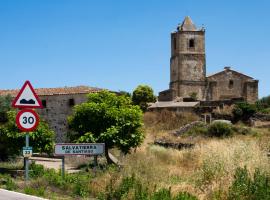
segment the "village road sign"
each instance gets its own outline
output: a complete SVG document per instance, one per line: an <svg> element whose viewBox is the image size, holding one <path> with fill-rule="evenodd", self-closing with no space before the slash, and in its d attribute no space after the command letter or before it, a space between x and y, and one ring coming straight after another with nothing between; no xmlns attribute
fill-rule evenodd
<svg viewBox="0 0 270 200"><path fill-rule="evenodd" d="M100 155L104 153L105 148L105 144L103 143L84 143L80 144L74 143L60 143L55 145L55 155L63 156L64 155Z"/></svg>
<svg viewBox="0 0 270 200"><path fill-rule="evenodd" d="M19 92L17 96L12 103L12 106L16 108L43 108L42 104L36 93L33 88L30 82L28 81L26 81L23 86Z"/></svg>
<svg viewBox="0 0 270 200"><path fill-rule="evenodd" d="M35 130L39 123L39 117L35 111L30 109L26 109L19 111L16 117L16 123L18 127L21 131L28 132Z"/></svg>
<svg viewBox="0 0 270 200"><path fill-rule="evenodd" d="M32 155L32 147L23 147L23 157L31 157Z"/></svg>

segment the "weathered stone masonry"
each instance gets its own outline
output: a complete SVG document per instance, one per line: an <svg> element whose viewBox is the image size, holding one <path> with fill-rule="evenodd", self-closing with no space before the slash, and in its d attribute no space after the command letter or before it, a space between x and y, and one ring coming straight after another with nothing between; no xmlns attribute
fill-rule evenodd
<svg viewBox="0 0 270 200"><path fill-rule="evenodd" d="M205 43L205 28L197 29L190 18L186 17L181 25L177 26L177 31L171 33L171 48L170 71L170 80L169 89L159 93L158 101L172 101L176 99L189 97L193 94L196 94L198 99L202 101L221 100L235 98L241 98L253 104L258 98L258 80L256 80L251 77L230 69L230 67L225 67L224 71L215 74L210 76L206 76L206 66Z"/></svg>

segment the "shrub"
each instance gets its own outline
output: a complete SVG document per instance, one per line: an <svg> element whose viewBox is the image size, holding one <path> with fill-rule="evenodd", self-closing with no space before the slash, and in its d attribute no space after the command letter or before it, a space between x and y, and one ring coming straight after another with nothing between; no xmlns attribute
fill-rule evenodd
<svg viewBox="0 0 270 200"><path fill-rule="evenodd" d="M30 171L29 175L31 175L29 176L35 178L43 176L45 172L45 169L43 165L38 165L34 163L36 162L32 162L30 165L30 167L29 167L31 171Z"/></svg>
<svg viewBox="0 0 270 200"><path fill-rule="evenodd" d="M154 192L153 197L152 195L151 200L172 200L171 190L169 189L161 188L163 189L161 189L156 192Z"/></svg>
<svg viewBox="0 0 270 200"><path fill-rule="evenodd" d="M255 111L257 110L255 105L254 104L250 104L246 102L241 102L234 105L236 106L234 107L233 112L234 120L237 121L241 120L246 121L257 112Z"/></svg>
<svg viewBox="0 0 270 200"><path fill-rule="evenodd" d="M9 190L13 190L17 189L17 185L16 184L11 177L7 177L6 182L6 189Z"/></svg>
<svg viewBox="0 0 270 200"><path fill-rule="evenodd" d="M260 200L266 200L270 199L270 180L268 176L264 173L263 173L258 169L255 170L253 177L253 180L250 176L246 167L244 168L237 168L234 176L234 180L232 184L229 189L228 199L231 200L239 199Z"/></svg>
<svg viewBox="0 0 270 200"><path fill-rule="evenodd" d="M232 126L230 124L222 122L215 122L211 124L208 129L208 134L211 136L220 137L224 137L232 135Z"/></svg>
<svg viewBox="0 0 270 200"><path fill-rule="evenodd" d="M208 130L207 126L203 123L199 124L198 124L193 127L183 134L186 135L206 135L204 136L208 135Z"/></svg>
<svg viewBox="0 0 270 200"><path fill-rule="evenodd" d="M241 126L233 126L233 131L239 134L246 135L256 135L257 133L256 131L249 127Z"/></svg>
<svg viewBox="0 0 270 200"><path fill-rule="evenodd" d="M27 194L32 195L39 196L43 197L45 194L45 192L46 188L44 187L35 188L29 187L25 187L24 189L24 193Z"/></svg>
<svg viewBox="0 0 270 200"><path fill-rule="evenodd" d="M174 200L197 200L197 197L194 196L186 192L181 192L177 194L174 198Z"/></svg>
<svg viewBox="0 0 270 200"><path fill-rule="evenodd" d="M118 184L117 184L115 180L113 178L110 182L106 187L106 189L104 193L99 194L98 200L122 200L126 199L143 200L196 200L197 198L186 192L182 192L178 193L174 198L173 196L170 189L162 188L156 191L152 192L148 189L148 187L143 185L141 181L141 180L132 175L132 176L122 178Z"/></svg>

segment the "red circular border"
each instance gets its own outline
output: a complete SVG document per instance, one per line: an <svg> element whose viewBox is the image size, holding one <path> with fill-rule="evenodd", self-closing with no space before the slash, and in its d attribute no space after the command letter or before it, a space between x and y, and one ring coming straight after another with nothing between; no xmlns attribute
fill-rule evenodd
<svg viewBox="0 0 270 200"><path fill-rule="evenodd" d="M19 111L16 117L16 123L18 127L21 131L28 132L30 132L36 129L39 123L39 117L37 113L33 110L29 109L24 109L20 111ZM28 129L21 126L20 122L19 121L20 116L24 113L26 112L29 112L33 114L36 118L36 119L35 123L33 127Z"/></svg>

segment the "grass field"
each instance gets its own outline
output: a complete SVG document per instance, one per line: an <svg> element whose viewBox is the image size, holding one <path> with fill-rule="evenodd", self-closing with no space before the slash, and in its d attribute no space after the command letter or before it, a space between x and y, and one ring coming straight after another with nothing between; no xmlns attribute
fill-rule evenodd
<svg viewBox="0 0 270 200"><path fill-rule="evenodd" d="M110 150L122 163L122 167L112 166L106 166L104 159L100 159L100 166L95 175L89 163L83 164L80 157L80 163L74 158L70 161L83 167L83 173L67 175L66 179L62 180L59 172L43 169L42 167L33 165L34 171L30 182L27 186L23 181L22 176L15 179L11 178L6 175L0 175L0 185L5 188L45 197L52 199L87 199L91 198L106 199L156 199L235 199L236 195L240 195L240 199L249 199L251 193L242 191L251 190L255 193L257 192L256 188L263 193L270 193L270 187L262 181L265 176L267 181L270 173L270 159L267 155L269 151L270 143L270 129L253 129L240 124L234 128L234 133L232 136L219 138L202 135L187 135L177 138L169 134L169 132L182 126L187 123L199 119L195 116L190 114L186 114L179 116L169 112L160 114L150 113L146 113L144 117L145 127L145 139L143 144L137 149L133 149L131 153L127 155L123 155L116 149ZM163 138L173 141L187 141L195 143L195 147L183 150L167 149L159 146L153 145L153 141L158 138ZM253 189L242 189L237 182L236 171L242 169L242 173L247 172L246 178L240 181L248 180L249 185L254 184ZM257 184L254 174L259 171L261 183ZM2 165L14 167L17 163L3 164ZM270 196L260 197L260 199L268 199Z"/></svg>

